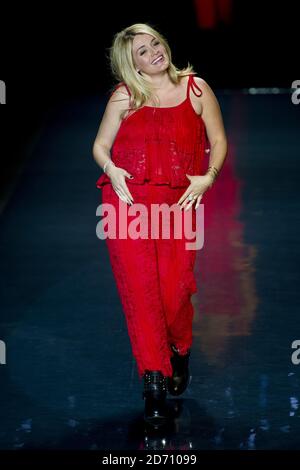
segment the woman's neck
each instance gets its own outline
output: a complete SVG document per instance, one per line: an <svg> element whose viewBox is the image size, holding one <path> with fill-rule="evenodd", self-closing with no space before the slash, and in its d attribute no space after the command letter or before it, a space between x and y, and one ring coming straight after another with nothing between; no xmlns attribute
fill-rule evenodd
<svg viewBox="0 0 300 470"><path fill-rule="evenodd" d="M167 72L166 71L163 75L161 74L154 75L148 80L150 81L153 88L154 92L166 92L171 89L174 85L170 79L170 78Z"/></svg>

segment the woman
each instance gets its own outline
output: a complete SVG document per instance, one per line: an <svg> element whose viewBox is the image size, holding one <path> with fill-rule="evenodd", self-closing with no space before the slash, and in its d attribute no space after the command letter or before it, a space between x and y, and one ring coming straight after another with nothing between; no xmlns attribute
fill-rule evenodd
<svg viewBox="0 0 300 470"><path fill-rule="evenodd" d="M193 72L192 65L180 71L172 62L170 48L165 38L148 24L133 24L115 35L110 52L111 71L118 82L109 99L93 147L93 157L104 172L95 184L102 189L102 203L110 204L115 209L117 229L122 225L127 230L133 219L135 205L148 209L140 219L145 227L150 221L151 208L157 204L178 209L172 213L178 217L178 211L183 222L183 214L190 210L194 229L197 209L206 190L211 188L222 166L227 154L227 142L220 109L216 97L207 83ZM169 220L171 228L168 238L163 237L160 230L159 237L110 237L106 239L111 263L126 320L133 353L137 363L139 377L144 379L143 397L145 401L144 417L147 422L157 424L164 422L167 418L165 399L167 391L173 395L180 395L186 388L190 378L188 365L192 340L193 307L190 296L197 291L193 270L196 251L186 248L187 237L186 232L179 239L175 234L175 222ZM204 163L206 137L211 147L209 167L205 172ZM126 219L118 218L126 206Z"/></svg>

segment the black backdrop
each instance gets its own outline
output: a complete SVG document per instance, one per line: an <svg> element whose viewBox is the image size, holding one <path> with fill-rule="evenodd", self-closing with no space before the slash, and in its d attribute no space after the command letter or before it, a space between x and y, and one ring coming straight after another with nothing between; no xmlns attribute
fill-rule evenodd
<svg viewBox="0 0 300 470"><path fill-rule="evenodd" d="M43 108L50 100L56 100L93 89L105 89L110 81L109 65L105 57L106 49L110 46L113 35L121 29L135 22L148 22L161 30L169 40L173 54L173 59L178 66L184 66L188 61L192 62L199 73L218 88L230 88L256 86L276 86L289 87L295 76L298 61L297 44L297 34L300 20L298 2L251 1L233 1L232 22L228 25L220 23L215 30L200 31L197 25L194 0L187 0L180 2L171 1L149 2L83 2L78 4L54 3L49 4L41 3L34 6L26 3L4 10L1 22L1 79L7 82L8 102L13 105L37 102Z"/></svg>
<svg viewBox="0 0 300 470"><path fill-rule="evenodd" d="M215 30L200 30L197 24L194 0L176 1L133 2L94 2L88 1L77 3L29 3L2 5L1 33L1 60L0 79L5 81L7 90L7 105L1 107L1 136L2 180L9 177L9 168L12 161L22 157L22 151L49 108L69 99L91 93L105 94L113 83L106 55L114 34L125 27L136 22L148 22L162 32L168 39L172 50L174 63L180 68L192 62L195 69L214 89L252 87L279 87L290 88L292 81L297 79L297 69L299 62L297 50L297 31L299 26L298 2L250 1L233 1L232 21L228 24L220 22Z"/></svg>

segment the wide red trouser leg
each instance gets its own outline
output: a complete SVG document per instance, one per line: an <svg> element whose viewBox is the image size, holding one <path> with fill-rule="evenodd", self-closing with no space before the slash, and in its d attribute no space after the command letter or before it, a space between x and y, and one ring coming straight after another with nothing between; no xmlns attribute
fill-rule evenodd
<svg viewBox="0 0 300 470"><path fill-rule="evenodd" d="M102 203L109 203L114 207L116 215L116 238L106 238L111 264L126 320L133 353L137 363L138 373L141 378L146 369L153 370L160 370L166 376L172 376L172 368L170 360L172 353L169 345L173 343L183 352L192 344L192 332L193 307L190 300L191 294L196 291L193 269L196 250L186 250L184 238L174 239L171 220L171 230L169 239L155 238L149 237L144 239L140 238L133 239L129 236L123 239L118 236L119 227L124 221L120 222L120 203L127 214L127 228L138 215L128 216L129 205L120 200L110 184L105 184L102 189ZM151 204L176 203L184 192L183 188L172 189L167 185L153 185L146 183L142 185L131 184L127 179L127 184L135 202L141 204L149 210L143 222L147 219L150 228L151 222Z"/></svg>
<svg viewBox="0 0 300 470"><path fill-rule="evenodd" d="M196 254L196 250L187 250L185 245L186 239L173 239L167 240L161 239L157 241L159 276L162 295L162 299L166 316L168 336L168 345L174 344L179 350L179 354L185 354L192 344L192 329L194 310L191 300L191 295L197 291L196 283L194 275L194 267Z"/></svg>

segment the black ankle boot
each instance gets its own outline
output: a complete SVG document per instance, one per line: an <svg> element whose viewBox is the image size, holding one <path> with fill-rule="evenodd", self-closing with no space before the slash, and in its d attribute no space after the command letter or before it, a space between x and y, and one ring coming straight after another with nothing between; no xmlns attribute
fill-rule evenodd
<svg viewBox="0 0 300 470"><path fill-rule="evenodd" d="M190 351L189 349L185 355L180 355L178 349L173 345L170 346L174 354L171 358L171 362L173 370L172 377L168 379L168 390L170 394L177 396L182 394L186 389L188 385L190 376L189 373L189 363Z"/></svg>
<svg viewBox="0 0 300 470"><path fill-rule="evenodd" d="M165 402L167 391L167 378L159 371L154 371L146 370L143 376L144 380L144 386L143 397L145 401L144 420L149 424L156 426L166 423L168 416L167 407Z"/></svg>

